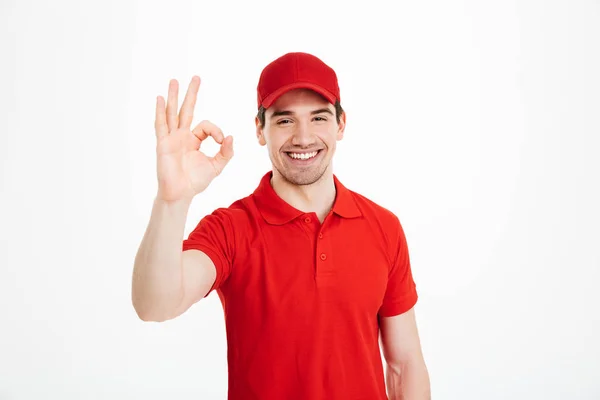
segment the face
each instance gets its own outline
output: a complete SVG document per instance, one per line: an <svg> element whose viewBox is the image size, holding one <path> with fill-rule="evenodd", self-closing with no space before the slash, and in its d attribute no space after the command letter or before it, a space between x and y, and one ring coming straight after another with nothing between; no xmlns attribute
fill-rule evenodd
<svg viewBox="0 0 600 400"><path fill-rule="evenodd" d="M336 147L336 142L342 139L345 126L345 112L341 117L338 124L335 114L335 107L320 95L313 91L305 89L297 89L285 93L280 97L266 110L264 128L256 118L257 136L260 144L266 146L274 169L287 181L296 185L309 185L318 181L331 167L331 163Z"/></svg>

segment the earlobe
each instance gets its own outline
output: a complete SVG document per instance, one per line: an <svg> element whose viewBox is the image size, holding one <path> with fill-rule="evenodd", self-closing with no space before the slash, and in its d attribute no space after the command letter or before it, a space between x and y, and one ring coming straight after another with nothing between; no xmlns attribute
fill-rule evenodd
<svg viewBox="0 0 600 400"><path fill-rule="evenodd" d="M261 146L265 146L266 144L266 142L264 138L264 136L262 133L258 135L258 141Z"/></svg>
<svg viewBox="0 0 600 400"><path fill-rule="evenodd" d="M338 141L343 139L345 129L346 125L346 114L347 113L343 112L339 122L338 127L337 139Z"/></svg>
<svg viewBox="0 0 600 400"><path fill-rule="evenodd" d="M255 117L256 132L256 136L260 145L262 146L266 145L266 140L265 142L263 130L259 120L258 117Z"/></svg>

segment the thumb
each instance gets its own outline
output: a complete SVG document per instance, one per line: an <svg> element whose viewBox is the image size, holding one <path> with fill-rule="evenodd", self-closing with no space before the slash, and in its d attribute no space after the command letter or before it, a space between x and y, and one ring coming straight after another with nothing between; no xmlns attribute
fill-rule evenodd
<svg viewBox="0 0 600 400"><path fill-rule="evenodd" d="M219 174L220 174L227 164L230 161L234 154L233 149L233 137L230 135L225 138L222 143L219 151L213 158L213 162L215 167Z"/></svg>

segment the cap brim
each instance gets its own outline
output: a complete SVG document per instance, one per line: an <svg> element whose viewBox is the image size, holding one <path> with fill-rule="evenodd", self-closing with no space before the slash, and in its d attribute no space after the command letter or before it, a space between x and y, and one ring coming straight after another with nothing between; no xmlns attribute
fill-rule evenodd
<svg viewBox="0 0 600 400"><path fill-rule="evenodd" d="M286 85L278 89L269 95L264 99L262 103L263 107L268 108L282 95L290 90L302 88L312 90L318 93L331 103L335 104L336 100L336 96L329 91L318 85L307 82L294 82L294 83Z"/></svg>

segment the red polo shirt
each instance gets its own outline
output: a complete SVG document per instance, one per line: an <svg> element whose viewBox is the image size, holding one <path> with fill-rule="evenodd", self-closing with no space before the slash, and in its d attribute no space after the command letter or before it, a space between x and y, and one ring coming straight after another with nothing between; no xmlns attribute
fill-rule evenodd
<svg viewBox="0 0 600 400"><path fill-rule="evenodd" d="M380 351L378 317L397 315L410 309L417 302L417 294L411 271L406 239L400 221L394 214L362 196L345 188L335 176L336 200L324 222L320 223L315 213L305 213L294 208L280 198L270 185L271 172L265 174L254 193L204 217L183 243L183 250L198 249L207 254L216 265L217 277L211 291L216 290L223 305L228 343L228 400L373 400L386 399L383 363Z"/></svg>

